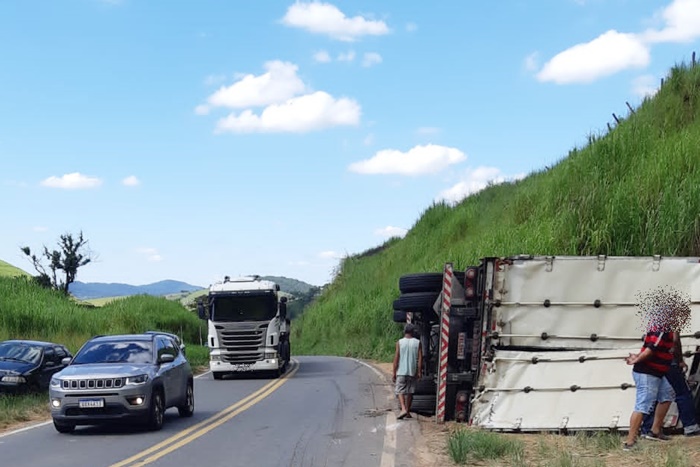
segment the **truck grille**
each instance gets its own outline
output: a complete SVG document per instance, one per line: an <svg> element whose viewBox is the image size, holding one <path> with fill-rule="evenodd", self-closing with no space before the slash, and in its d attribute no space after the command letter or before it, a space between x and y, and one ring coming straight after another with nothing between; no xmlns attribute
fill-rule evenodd
<svg viewBox="0 0 700 467"><path fill-rule="evenodd" d="M98 379L88 379L62 380L62 389L82 389L86 390L93 389L118 388L122 387L124 384L124 378L102 378Z"/></svg>
<svg viewBox="0 0 700 467"><path fill-rule="evenodd" d="M228 363L236 364L247 363L254 363L263 359L264 356L262 350L265 344L265 339L268 323L264 323L259 325L243 325L239 324L233 327L216 326L221 345L226 352L222 354L222 360Z"/></svg>

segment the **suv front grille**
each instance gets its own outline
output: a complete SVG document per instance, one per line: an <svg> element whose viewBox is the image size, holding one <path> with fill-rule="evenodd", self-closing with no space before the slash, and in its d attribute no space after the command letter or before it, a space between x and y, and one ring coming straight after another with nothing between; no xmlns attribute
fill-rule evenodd
<svg viewBox="0 0 700 467"><path fill-rule="evenodd" d="M103 389L114 388L119 388L124 386L125 378L101 378L97 379L84 379L62 380L62 389L81 390Z"/></svg>

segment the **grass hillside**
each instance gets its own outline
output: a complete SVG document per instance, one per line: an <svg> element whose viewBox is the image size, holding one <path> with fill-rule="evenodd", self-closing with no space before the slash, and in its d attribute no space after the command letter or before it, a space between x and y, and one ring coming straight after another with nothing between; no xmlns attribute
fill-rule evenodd
<svg viewBox="0 0 700 467"><path fill-rule="evenodd" d="M29 274L23 270L8 263L0 260L0 277L7 276L29 276Z"/></svg>
<svg viewBox="0 0 700 467"><path fill-rule="evenodd" d="M700 67L680 65L672 69L658 93L605 134L591 135L587 146L574 149L553 167L534 173L517 182L491 186L456 205L436 204L427 209L403 239L392 239L380 247L344 260L337 278L294 325L294 348L297 353L331 354L386 359L393 353L393 341L400 336L399 326L392 322L392 302L398 295L398 280L401 275L414 272L441 271L445 262L452 261L461 270L481 257L519 254L558 255L700 255Z"/></svg>
<svg viewBox="0 0 700 467"><path fill-rule="evenodd" d="M142 332L148 330L158 330L174 332L183 337L188 343L199 343L201 321L194 315L177 302L169 301L164 298L142 295L124 298L112 301L99 308L88 307L79 304L55 291L42 288L36 285L32 281L21 278L0 277L0 340L19 338L43 340L64 343L74 352L89 338L98 334L108 334Z"/></svg>

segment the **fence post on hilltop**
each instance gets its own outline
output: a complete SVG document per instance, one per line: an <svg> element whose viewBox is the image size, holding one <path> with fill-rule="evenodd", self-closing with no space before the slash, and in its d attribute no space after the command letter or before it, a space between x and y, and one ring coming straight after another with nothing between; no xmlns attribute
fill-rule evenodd
<svg viewBox="0 0 700 467"><path fill-rule="evenodd" d="M608 131L610 132L612 131L612 127L609 122L606 122L607 124Z"/></svg>
<svg viewBox="0 0 700 467"><path fill-rule="evenodd" d="M633 115L635 112L635 111L629 103L629 102L625 101L627 102L625 102L628 108Z"/></svg>
<svg viewBox="0 0 700 467"><path fill-rule="evenodd" d="M691 57L692 66L694 67L696 64L696 53L697 52L693 51Z"/></svg>
<svg viewBox="0 0 700 467"><path fill-rule="evenodd" d="M612 113L612 115L615 120L618 125L620 122L619 118L617 117L615 113Z"/></svg>

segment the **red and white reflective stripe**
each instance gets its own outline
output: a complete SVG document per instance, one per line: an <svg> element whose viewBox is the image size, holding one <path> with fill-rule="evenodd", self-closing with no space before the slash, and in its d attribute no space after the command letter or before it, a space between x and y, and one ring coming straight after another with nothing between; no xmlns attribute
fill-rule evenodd
<svg viewBox="0 0 700 467"><path fill-rule="evenodd" d="M439 361L438 384L436 419L437 423L443 423L445 419L446 394L449 339L449 315L451 306L452 284L454 276L452 263L446 263L444 269L443 280L442 303L440 343L439 353L440 357Z"/></svg>
<svg viewBox="0 0 700 467"><path fill-rule="evenodd" d="M412 323L413 319L413 312L407 312L406 315L406 323Z"/></svg>

